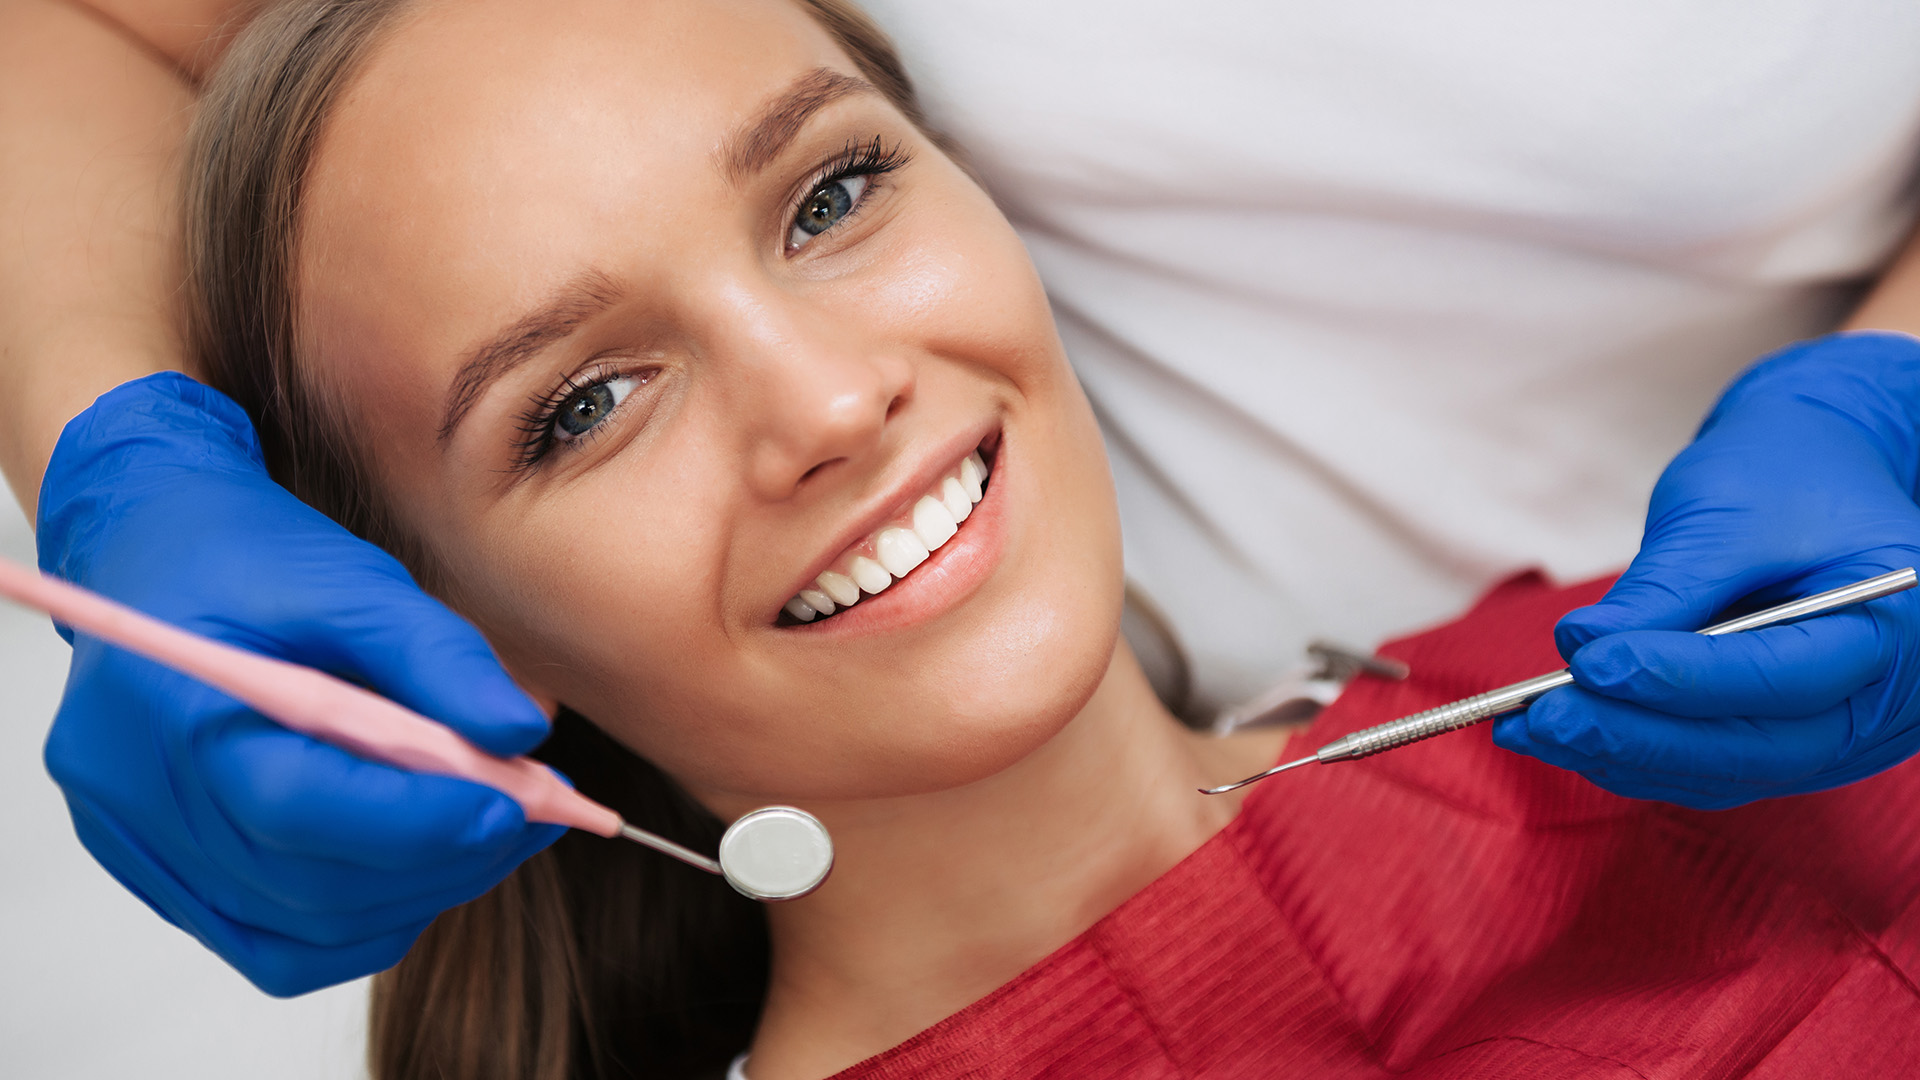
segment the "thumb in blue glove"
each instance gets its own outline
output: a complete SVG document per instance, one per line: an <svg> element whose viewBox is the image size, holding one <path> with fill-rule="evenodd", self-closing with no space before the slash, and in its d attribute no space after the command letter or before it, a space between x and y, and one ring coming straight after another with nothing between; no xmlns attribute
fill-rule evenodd
<svg viewBox="0 0 1920 1080"><path fill-rule="evenodd" d="M276 726L227 697L149 661L81 635L46 750L46 764L68 799L79 837L107 870L170 921L193 934L269 993L294 994L391 967L438 912L481 894L564 830L526 822L517 804L489 787L377 765ZM294 498L267 476L250 423L229 398L171 372L128 383L104 396L65 430L43 482L37 533L43 568L175 624L246 648L356 679L501 756L525 753L545 739L548 719L512 682L476 630L419 589L399 563Z"/></svg>
<svg viewBox="0 0 1920 1080"><path fill-rule="evenodd" d="M1785 626L1711 638L1690 633L1727 611L1768 605L1920 563L1920 508L1914 501L1920 448L1920 342L1895 334L1849 332L1792 347L1758 364L1734 384L1654 488L1642 550L1603 601L1564 617L1555 634L1578 686L1546 695L1524 713L1495 723L1496 743L1580 773L1616 794L1719 809L1762 798L1831 788L1891 767L1920 751L1920 604L1911 593Z"/></svg>

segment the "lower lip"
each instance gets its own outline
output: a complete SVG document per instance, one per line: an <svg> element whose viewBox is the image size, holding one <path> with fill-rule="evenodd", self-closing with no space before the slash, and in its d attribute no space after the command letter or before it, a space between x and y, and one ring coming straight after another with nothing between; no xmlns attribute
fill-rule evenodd
<svg viewBox="0 0 1920 1080"><path fill-rule="evenodd" d="M779 628L784 632L847 637L897 630L930 620L954 608L971 595L992 572L1002 556L1004 541L1004 467L1007 456L1003 437L988 478L985 494L953 537L925 561L877 595L863 596L857 604L816 622Z"/></svg>

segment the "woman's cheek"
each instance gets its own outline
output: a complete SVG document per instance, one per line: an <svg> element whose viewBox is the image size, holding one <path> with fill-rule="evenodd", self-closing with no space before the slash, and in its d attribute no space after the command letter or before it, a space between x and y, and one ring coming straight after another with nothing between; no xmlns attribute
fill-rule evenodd
<svg viewBox="0 0 1920 1080"><path fill-rule="evenodd" d="M886 251L872 264L878 268L869 283L871 311L883 311L896 328L912 330L931 344L944 340L991 339L1000 350L1054 337L1046 295L1022 243L993 203L969 182L961 181L954 195L930 212L917 211L891 223L898 231L888 238Z"/></svg>

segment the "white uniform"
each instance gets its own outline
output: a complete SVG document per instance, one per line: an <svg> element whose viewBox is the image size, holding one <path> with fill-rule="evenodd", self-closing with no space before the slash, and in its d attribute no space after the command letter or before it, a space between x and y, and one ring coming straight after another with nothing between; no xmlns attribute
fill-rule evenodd
<svg viewBox="0 0 1920 1080"><path fill-rule="evenodd" d="M1908 0L1237 0L1175 4L1122 0L867 0L866 6L895 36L936 122L958 138L1026 240L1053 298L1067 348L1105 425L1119 489L1129 573L1172 618L1208 700L1231 703L1265 688L1318 635L1364 644L1450 615L1501 575L1536 564L1569 581L1623 566L1636 549L1649 488L1730 376L1770 348L1830 328L1862 280L1893 253L1912 220L1920 113L1920 5Z"/></svg>

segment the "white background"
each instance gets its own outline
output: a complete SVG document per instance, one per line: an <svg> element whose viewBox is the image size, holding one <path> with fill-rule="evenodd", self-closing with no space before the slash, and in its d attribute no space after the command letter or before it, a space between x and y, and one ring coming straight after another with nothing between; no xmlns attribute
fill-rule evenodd
<svg viewBox="0 0 1920 1080"><path fill-rule="evenodd" d="M41 752L68 666L69 651L46 619L0 601L0 1075L10 1080L185 1080L351 1078L364 1076L364 982L283 1002L260 993L187 935L165 923L105 874L75 839L61 796L42 766ZM0 554L24 563L33 561L32 535L11 496L0 497Z"/></svg>

